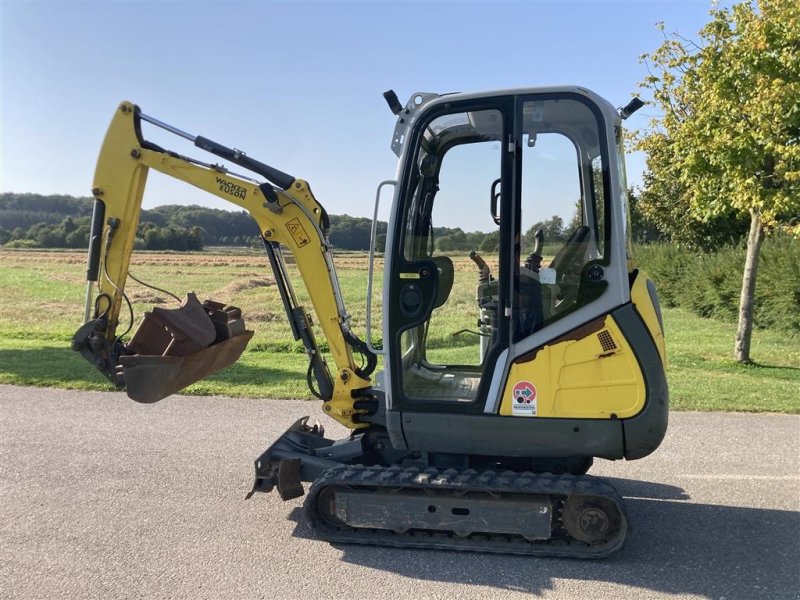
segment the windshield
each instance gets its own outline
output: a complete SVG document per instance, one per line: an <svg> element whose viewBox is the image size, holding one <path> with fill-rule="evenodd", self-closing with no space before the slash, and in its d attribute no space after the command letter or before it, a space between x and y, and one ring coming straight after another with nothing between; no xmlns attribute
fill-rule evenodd
<svg viewBox="0 0 800 600"><path fill-rule="evenodd" d="M404 253L407 259L411 260L432 256L436 249L435 234L457 229L463 232L474 231L488 232L496 226L489 217L486 204L480 200L488 196L488 185L500 175L500 143L503 123L501 113L496 110L482 110L443 115L433 120L426 126L416 159L416 168L412 174L411 197L407 214ZM492 175L487 184L486 173Z"/></svg>

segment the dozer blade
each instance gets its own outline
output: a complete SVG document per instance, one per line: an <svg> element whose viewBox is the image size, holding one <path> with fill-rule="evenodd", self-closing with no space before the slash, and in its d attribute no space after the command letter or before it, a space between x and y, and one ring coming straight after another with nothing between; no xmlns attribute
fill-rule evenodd
<svg viewBox="0 0 800 600"><path fill-rule="evenodd" d="M211 301L201 303L193 293L189 293L180 308L172 310L156 308L146 314L144 319L126 347L128 354L120 355L116 376L117 382L125 386L128 396L137 402L152 403L162 399L234 363L241 355L253 335L252 331L245 330L240 309Z"/></svg>

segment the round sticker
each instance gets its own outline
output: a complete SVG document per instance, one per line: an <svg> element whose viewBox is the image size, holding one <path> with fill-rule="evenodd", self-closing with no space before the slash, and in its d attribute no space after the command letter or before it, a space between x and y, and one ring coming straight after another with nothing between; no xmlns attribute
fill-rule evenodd
<svg viewBox="0 0 800 600"><path fill-rule="evenodd" d="M530 405L535 403L536 399L536 388L530 381L519 381L513 388L513 400L515 405Z"/></svg>

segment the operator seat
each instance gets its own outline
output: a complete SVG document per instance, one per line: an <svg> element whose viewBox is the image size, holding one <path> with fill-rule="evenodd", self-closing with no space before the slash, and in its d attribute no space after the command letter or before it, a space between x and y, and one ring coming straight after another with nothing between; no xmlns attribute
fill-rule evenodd
<svg viewBox="0 0 800 600"><path fill-rule="evenodd" d="M435 309L441 307L447 300L452 290L454 279L454 266L452 260L447 256L437 256L430 259L436 266L438 271L437 292L433 308Z"/></svg>
<svg viewBox="0 0 800 600"><path fill-rule="evenodd" d="M591 229L584 225L575 230L569 237L564 245L558 252L550 264L550 268L554 269L556 273L556 285L554 295L550 296L548 304L549 310L548 318L555 314L571 310L577 306L581 285L581 274L584 267L591 237Z"/></svg>
<svg viewBox="0 0 800 600"><path fill-rule="evenodd" d="M579 256L584 257L588 246L591 230L588 226L584 225L574 230L565 243L552 260L549 267L556 270L559 275L566 270L571 270L572 262Z"/></svg>

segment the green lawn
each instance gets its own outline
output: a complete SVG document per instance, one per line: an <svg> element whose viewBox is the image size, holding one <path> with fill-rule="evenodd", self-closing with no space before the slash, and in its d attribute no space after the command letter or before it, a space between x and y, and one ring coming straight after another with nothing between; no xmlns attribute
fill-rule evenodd
<svg viewBox="0 0 800 600"><path fill-rule="evenodd" d="M242 307L248 326L257 332L247 351L233 367L186 389L186 393L275 398L310 398L305 383L307 360L300 344L293 340L265 259L258 255L210 255L202 254L145 254L131 268L138 277L180 293L189 290ZM80 389L112 389L105 379L69 347L69 339L82 320L85 262L81 253L0 252L0 383ZM668 374L673 410L719 410L800 413L800 341L769 330L755 331L752 352L756 365L742 367L730 360L735 326L698 317L681 309L667 309L664 314L669 358ZM450 313L436 314L429 339L436 352L462 357L477 356L477 340L472 336L451 337L452 332L473 325L474 271L466 259L457 270L453 294L464 295L464 303L454 303ZM337 257L337 267L347 308L353 316L354 330L363 332L365 317L366 262L362 255ZM159 301L159 295L137 285L127 287L138 316ZM296 284L298 295L305 302L301 284ZM375 312L379 315L380 301L376 298ZM380 331L380 318L375 321L376 332Z"/></svg>
<svg viewBox="0 0 800 600"><path fill-rule="evenodd" d="M786 337L779 332L770 330L755 330L753 338L751 355L756 362L752 365L740 365L731 359L736 325L699 317L683 309L665 309L664 314L668 356L668 376L672 409L680 410L714 410L800 413L800 340Z"/></svg>

